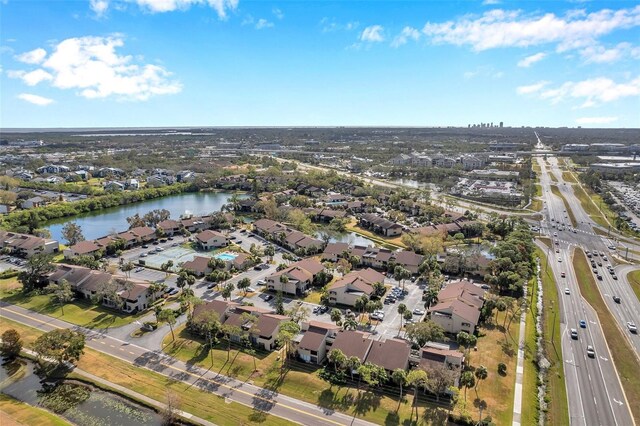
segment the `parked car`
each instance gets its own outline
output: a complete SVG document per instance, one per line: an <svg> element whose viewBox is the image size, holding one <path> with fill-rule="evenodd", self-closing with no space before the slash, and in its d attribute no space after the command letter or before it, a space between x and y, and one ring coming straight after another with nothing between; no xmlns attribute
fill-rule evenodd
<svg viewBox="0 0 640 426"><path fill-rule="evenodd" d="M322 314L326 313L329 309L329 307L325 305L323 305L322 307L321 305L319 312Z"/></svg>
<svg viewBox="0 0 640 426"><path fill-rule="evenodd" d="M210 282L212 283L207 284L207 289L212 289L216 287L217 285L218 284L214 282Z"/></svg>
<svg viewBox="0 0 640 426"><path fill-rule="evenodd" d="M269 300L273 299L273 295L269 294L267 294L264 298L265 301L271 301Z"/></svg>
<svg viewBox="0 0 640 426"><path fill-rule="evenodd" d="M423 309L415 308L413 311L413 313L414 315L421 316L425 314L425 311Z"/></svg>
<svg viewBox="0 0 640 426"><path fill-rule="evenodd" d="M253 269L257 271L263 270L262 269L259 265L255 265Z"/></svg>
<svg viewBox="0 0 640 426"><path fill-rule="evenodd" d="M142 248L149 248L149 245L148 244L144 244L143 243Z"/></svg>
<svg viewBox="0 0 640 426"><path fill-rule="evenodd" d="M257 283L259 285L266 285L266 281L264 280L258 280Z"/></svg>
<svg viewBox="0 0 640 426"><path fill-rule="evenodd" d="M179 292L178 288L171 288L168 293L171 296L175 295Z"/></svg>

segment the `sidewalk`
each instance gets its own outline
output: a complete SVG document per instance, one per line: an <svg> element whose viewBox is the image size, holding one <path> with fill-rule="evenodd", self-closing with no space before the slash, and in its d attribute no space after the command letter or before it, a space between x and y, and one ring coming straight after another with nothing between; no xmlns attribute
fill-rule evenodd
<svg viewBox="0 0 640 426"><path fill-rule="evenodd" d="M518 352L517 357L516 380L514 398L514 406L512 426L521 426L522 402L524 367L524 357L526 322L527 310L523 310L521 314L519 329ZM526 300L528 287L525 285L523 289L523 296Z"/></svg>

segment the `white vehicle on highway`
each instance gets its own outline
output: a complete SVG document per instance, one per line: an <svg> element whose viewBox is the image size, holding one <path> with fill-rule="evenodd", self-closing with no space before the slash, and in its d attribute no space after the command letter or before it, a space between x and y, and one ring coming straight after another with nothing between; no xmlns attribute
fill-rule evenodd
<svg viewBox="0 0 640 426"><path fill-rule="evenodd" d="M627 322L627 327L631 333L637 334L637 326L632 322Z"/></svg>
<svg viewBox="0 0 640 426"><path fill-rule="evenodd" d="M564 289L564 293L567 295L570 295L570 290L568 287Z"/></svg>

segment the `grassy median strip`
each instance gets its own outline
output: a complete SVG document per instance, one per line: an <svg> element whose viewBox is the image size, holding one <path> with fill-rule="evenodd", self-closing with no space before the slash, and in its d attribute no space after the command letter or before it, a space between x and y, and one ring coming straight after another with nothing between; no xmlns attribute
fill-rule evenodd
<svg viewBox="0 0 640 426"><path fill-rule="evenodd" d="M600 205L604 204L598 195L596 200L595 195L593 200L581 185L574 185L574 193L580 202L582 207L587 214L591 217L594 222L603 227L608 227L609 225L602 212L598 208L594 202L599 203Z"/></svg>
<svg viewBox="0 0 640 426"><path fill-rule="evenodd" d="M231 426L249 424L278 425L288 425L293 424L284 419L264 413L241 404L229 401L193 386L131 364L89 348L85 348L85 352L78 363L78 367L83 370L160 402L165 402L169 391L179 395L180 401L179 409L219 425L227 425ZM3 318L0 324L0 333L10 328L16 329L20 334L26 347L30 347L37 337L42 333L38 330L10 320Z"/></svg>
<svg viewBox="0 0 640 426"><path fill-rule="evenodd" d="M574 183L578 183L574 176L571 172L567 171L563 171L562 173L562 177L565 182Z"/></svg>
<svg viewBox="0 0 640 426"><path fill-rule="evenodd" d="M537 294L537 279L533 278L529 284L528 290L530 305L526 317L524 361L523 388L522 393L523 397L522 406L521 424L528 425L533 425L538 424L539 412L539 405L537 396L538 370L536 360L537 344L536 340L537 336L536 330Z"/></svg>
<svg viewBox="0 0 640 426"><path fill-rule="evenodd" d="M35 407L13 398L5 394L0 393L0 424L9 426L12 425L27 425L50 426L69 426L72 424L65 420L45 410Z"/></svg>
<svg viewBox="0 0 640 426"><path fill-rule="evenodd" d="M538 248L537 253L541 261L541 271L544 301L542 320L543 324L543 343L546 356L551 365L547 375L546 401L548 405L546 415L546 424L555 425L569 425L569 414L561 343L560 318L557 314L559 303L557 288L552 271L547 268L547 258L544 252Z"/></svg>
<svg viewBox="0 0 640 426"><path fill-rule="evenodd" d="M617 324L615 319L608 309L598 289L585 254L581 249L576 249L573 260L573 264L582 295L597 313L605 337L627 398L630 403L630 408L636 423L640 423L640 405L636 402L640 400L640 376L638 372L638 361L633 350Z"/></svg>
<svg viewBox="0 0 640 426"><path fill-rule="evenodd" d="M562 194L559 189L557 185L550 185L551 187L552 193L561 198L565 207L565 209L572 225L574 227L576 226L577 222L573 212L565 197ZM556 218L557 221L560 218Z"/></svg>
<svg viewBox="0 0 640 426"><path fill-rule="evenodd" d="M631 271L627 276L627 278L637 298L640 300L640 271Z"/></svg>

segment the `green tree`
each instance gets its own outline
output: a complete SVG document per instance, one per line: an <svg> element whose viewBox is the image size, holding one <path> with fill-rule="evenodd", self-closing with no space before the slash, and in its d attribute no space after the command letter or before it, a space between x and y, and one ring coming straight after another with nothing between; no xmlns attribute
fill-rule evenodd
<svg viewBox="0 0 640 426"><path fill-rule="evenodd" d="M222 288L221 293L222 296L225 301L230 298L234 289L234 285L232 283L228 283Z"/></svg>
<svg viewBox="0 0 640 426"><path fill-rule="evenodd" d="M444 339L444 330L440 325L430 320L423 322L419 322L415 324L411 324L406 327L406 334L408 338L421 348L429 341L438 341Z"/></svg>
<svg viewBox="0 0 640 426"><path fill-rule="evenodd" d="M417 414L417 408L418 388L424 387L428 379L426 371L419 369L414 369L409 372L407 376L407 384L414 387L414 394L412 406L412 412L411 417L413 417L413 411L415 407L415 409Z"/></svg>
<svg viewBox="0 0 640 426"><path fill-rule="evenodd" d="M283 362L283 367L286 360L290 355L292 350L292 346L291 344L293 340L298 334L300 331L300 326L294 321L287 321L281 324L278 332L277 339L284 347L285 351L285 356Z"/></svg>
<svg viewBox="0 0 640 426"><path fill-rule="evenodd" d="M165 271L165 279L168 277L169 273L169 272L174 265L174 263L172 260L168 260L167 262L161 264L160 270L161 269L164 273Z"/></svg>
<svg viewBox="0 0 640 426"><path fill-rule="evenodd" d="M56 329L39 336L34 343L33 348L37 355L39 363L43 363L49 360L53 360L59 366L66 362L77 362L84 351L85 341L85 335L68 329Z"/></svg>
<svg viewBox="0 0 640 426"><path fill-rule="evenodd" d="M85 240L82 230L80 226L74 222L68 222L62 229L62 235L68 243L69 246L72 246L80 242Z"/></svg>
<svg viewBox="0 0 640 426"><path fill-rule="evenodd" d="M175 313L173 309L162 309L156 316L159 323L165 323L169 325L172 336L172 341L175 341L175 336L173 326L177 322Z"/></svg>
<svg viewBox="0 0 640 426"><path fill-rule="evenodd" d="M44 276L55 269L52 263L53 256L49 254L37 254L30 257L27 261L25 269L19 273L18 280L23 284L23 292L27 293L30 292L38 287L42 281Z"/></svg>
<svg viewBox="0 0 640 426"><path fill-rule="evenodd" d="M477 342L477 337L474 335L470 334L466 332L459 332L456 336L456 340L461 346L465 347L465 355L468 356L468 354L470 347L475 346Z"/></svg>
<svg viewBox="0 0 640 426"><path fill-rule="evenodd" d="M404 314L409 311L407 307L404 303L400 303L397 308L397 312L399 313L400 317L400 326L398 332L398 334L399 336L403 326L402 322Z"/></svg>
<svg viewBox="0 0 640 426"><path fill-rule="evenodd" d="M264 250L264 254L269 257L269 261L272 262L275 254L275 247L272 245L267 245Z"/></svg>
<svg viewBox="0 0 640 426"><path fill-rule="evenodd" d="M333 308L330 313L330 317L332 322L334 322L337 326L341 325L342 316L342 312L338 309L337 308Z"/></svg>
<svg viewBox="0 0 640 426"><path fill-rule="evenodd" d="M464 387L465 391L465 402L467 398L467 389L475 386L475 378L472 372L470 371L467 371L463 372L460 378L460 385Z"/></svg>
<svg viewBox="0 0 640 426"><path fill-rule="evenodd" d="M64 305L72 300L74 295L72 288L68 281L63 279L58 283L52 283L48 285L45 289L47 292L51 293L53 298L57 301L61 308L62 314L64 317Z"/></svg>
<svg viewBox="0 0 640 426"><path fill-rule="evenodd" d="M7 359L11 360L16 358L20 353L23 347L23 343L19 334L15 329L8 329L2 333L0 345L0 355Z"/></svg>
<svg viewBox="0 0 640 426"><path fill-rule="evenodd" d="M328 355L328 362L334 366L334 371L336 372L343 369L347 361L347 357L344 354L340 349L331 349Z"/></svg>
<svg viewBox="0 0 640 426"><path fill-rule="evenodd" d="M400 391L399 400L399 404L400 404L402 400L403 386L406 385L407 381L407 373L404 369L398 368L393 371L391 377L394 383L396 383L399 387Z"/></svg>
<svg viewBox="0 0 640 426"><path fill-rule="evenodd" d="M245 297L247 294L247 289L250 287L251 283L250 279L245 277L238 281L236 285L237 289L243 291Z"/></svg>
<svg viewBox="0 0 640 426"><path fill-rule="evenodd" d="M475 376L477 380L476 383L474 390L476 391L476 396L477 394L477 388L479 384L480 381L485 380L488 376L488 371L486 367L482 365L478 366L475 371Z"/></svg>
<svg viewBox="0 0 640 426"><path fill-rule="evenodd" d="M344 330L356 330L358 324L356 320L352 317L346 317L343 322L342 326Z"/></svg>
<svg viewBox="0 0 640 426"><path fill-rule="evenodd" d="M211 362L213 366L213 349L218 341L217 337L222 330L222 326L218 313L212 310L209 310L202 312L192 318L187 325L189 330L199 335L204 337L206 346L211 356Z"/></svg>
<svg viewBox="0 0 640 426"><path fill-rule="evenodd" d="M284 298L283 293L280 289L276 292L275 303L275 308L276 314L280 315L284 315L285 312L284 307Z"/></svg>
<svg viewBox="0 0 640 426"><path fill-rule="evenodd" d="M396 265L394 269L393 274L395 279L401 282L402 288L404 292L405 286L405 280L411 277L411 272L405 268L400 265Z"/></svg>

